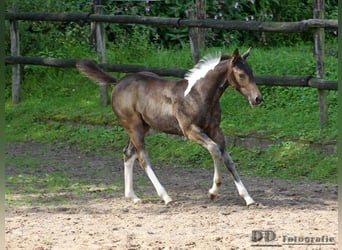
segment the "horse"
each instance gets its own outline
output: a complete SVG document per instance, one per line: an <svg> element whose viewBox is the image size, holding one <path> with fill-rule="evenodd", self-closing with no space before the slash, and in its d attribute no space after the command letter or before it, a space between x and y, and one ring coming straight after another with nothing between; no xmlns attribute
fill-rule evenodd
<svg viewBox="0 0 342 250"><path fill-rule="evenodd" d="M251 106L256 106L262 102L263 98L256 84L252 70L246 61L250 53L250 49L241 55L236 48L232 55L210 54L204 57L190 70L185 74L184 79L179 80L162 78L151 72L142 72L129 74L118 80L100 68L94 61L87 59L81 59L76 64L77 68L91 79L95 80L101 85L114 84L112 95L112 108L119 121L130 137L128 144L123 150L124 162L125 197L137 202L141 201L133 191L133 168L136 160L146 173L161 199L167 204L173 201L159 181L153 170L145 145L144 139L151 128L161 132L183 136L208 150L214 162L214 169L213 184L209 191L209 197L213 200L219 193L221 183L220 168L222 162L232 174L239 195L245 200L247 207L255 203L245 187L236 169L234 162L227 151L223 133L220 127L221 115L220 98L229 85L247 98Z"/></svg>

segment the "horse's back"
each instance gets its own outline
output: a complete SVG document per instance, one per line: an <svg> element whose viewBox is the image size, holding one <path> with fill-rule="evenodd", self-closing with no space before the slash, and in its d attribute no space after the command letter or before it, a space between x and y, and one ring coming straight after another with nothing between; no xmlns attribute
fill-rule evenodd
<svg viewBox="0 0 342 250"><path fill-rule="evenodd" d="M145 96L145 97L158 95L161 96L165 95L170 97L178 95L180 93L177 93L179 89L185 89L186 85L184 80L174 80L163 78L154 73L150 72L138 72L140 73L131 74L127 75L120 80L115 89L118 94L126 95L126 94L130 95L132 93L139 94Z"/></svg>

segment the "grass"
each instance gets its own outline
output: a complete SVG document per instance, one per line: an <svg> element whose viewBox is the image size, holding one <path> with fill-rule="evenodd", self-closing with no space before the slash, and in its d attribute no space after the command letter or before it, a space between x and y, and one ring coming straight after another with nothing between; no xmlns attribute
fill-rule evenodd
<svg viewBox="0 0 342 250"><path fill-rule="evenodd" d="M261 152L259 148L251 149L232 147L228 149L242 174L268 176L298 180L313 180L337 183L337 156L325 154L308 146L312 142L324 142L337 140L337 92L328 91L329 119L326 129L320 130L316 89L298 88L265 87L261 86L261 90L266 100L261 106L251 109L244 98L234 90L228 89L221 99L222 111L222 126L224 133L232 135L245 135L256 133L268 138L283 141ZM58 146L75 146L81 150L121 157L122 149L128 141L128 137L117 121L109 106L100 108L98 86L80 74L74 69L62 69L27 66L24 82L21 89L21 102L15 106L11 105L9 85L6 89L7 100L5 105L6 141L12 142L25 141L35 141L52 143ZM281 75L292 74L297 75L314 74L315 68L310 45L302 45L293 47L271 48L267 49L253 48L248 60L255 74L277 74ZM7 187L7 194L15 194L15 187L21 186L23 193L30 192L40 194L40 189L55 193L66 191L72 195L89 189L89 184L81 179L76 180L62 172L50 173L38 179L35 174L27 175L19 174L24 165L34 168L41 160L25 158L7 159L7 163L17 167L17 174L6 175ZM172 162L180 166L194 168L212 168L212 162L209 153L193 143L180 138L171 138L164 134L155 134L147 139L147 146L153 162ZM115 63L133 63L154 66L190 68L192 64L189 50L174 51L170 50L159 50L149 54L144 44L138 57L133 55L131 50L120 47L108 51L108 61ZM327 75L329 79L337 79L337 58L327 55ZM103 187L108 190L114 190L119 187L113 184ZM219 48L210 48L205 53L223 49ZM225 49L225 52L231 52L234 48ZM41 196L48 201L52 197ZM55 198L63 201L63 196ZM94 56L89 54L81 57L89 57ZM335 44L329 45L334 48Z"/></svg>
<svg viewBox="0 0 342 250"><path fill-rule="evenodd" d="M305 145L300 145L292 141L284 141L284 142L270 146L267 151L261 152L257 149L247 151L240 147L231 147L230 151L235 157L237 165L242 173L251 174L265 177L270 176L292 180L315 180L323 182L330 182L337 183L337 156L327 156L323 153L312 149Z"/></svg>
<svg viewBox="0 0 342 250"><path fill-rule="evenodd" d="M123 179L119 176L109 180L108 174L104 171L109 171L100 166L95 169L89 169L87 162L83 163L76 170L72 165L54 160L37 156L21 155L6 156L7 173L5 177L6 187L5 192L6 204L9 206L21 206L28 205L32 206L45 205L65 205L71 203L81 203L86 200L113 196L118 192L123 193Z"/></svg>

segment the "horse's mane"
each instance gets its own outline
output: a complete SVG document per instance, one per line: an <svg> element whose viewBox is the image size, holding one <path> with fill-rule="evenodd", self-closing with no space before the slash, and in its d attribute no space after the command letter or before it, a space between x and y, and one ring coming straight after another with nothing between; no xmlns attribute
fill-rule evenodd
<svg viewBox="0 0 342 250"><path fill-rule="evenodd" d="M222 57L220 52L216 53L207 55L200 60L195 66L186 73L184 79L188 80L188 84L187 88L184 93L185 97L191 90L198 80L204 77L210 70L214 69L216 65L220 62Z"/></svg>
<svg viewBox="0 0 342 250"><path fill-rule="evenodd" d="M221 61L228 60L233 56L230 55L225 54L221 55Z"/></svg>

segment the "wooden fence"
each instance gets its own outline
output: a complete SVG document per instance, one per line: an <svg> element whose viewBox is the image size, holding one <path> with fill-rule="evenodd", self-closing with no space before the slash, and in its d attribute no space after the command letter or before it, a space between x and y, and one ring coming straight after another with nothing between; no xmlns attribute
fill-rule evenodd
<svg viewBox="0 0 342 250"><path fill-rule="evenodd" d="M292 87L311 87L323 90L338 90L338 85L337 81L314 78L309 75L299 76L289 75L285 76L267 75L256 75L255 77L257 85ZM99 63L100 67L107 71L116 72L133 73L143 71L150 71L162 76L172 76L174 77L183 78L188 69L153 67L149 67L140 65L124 64L113 64ZM47 58L33 57L13 56L9 56L4 59L7 64L27 64L43 66L70 68L74 68L78 60L79 59L65 59Z"/></svg>
<svg viewBox="0 0 342 250"><path fill-rule="evenodd" d="M187 69L178 69L147 67L139 65L127 65L105 64L105 46L103 32L102 23L131 24L136 24L156 26L186 27L191 28L195 27L231 30L246 30L260 32L312 32L315 40L316 71L317 73L315 77L311 76L256 76L256 83L262 85L281 86L313 87L318 89L320 113L320 126L324 127L327 121L327 111L326 90L338 90L338 81L325 80L324 67L324 29L330 29L337 30L338 26L338 20L324 20L324 0L315 0L313 19L305 20L297 22L271 22L249 21L224 20L202 19L191 19L156 17L135 16L119 15L121 16L103 15L100 8L96 7L93 14L78 13L5 13L5 19L10 21L11 55L5 58L5 63L9 64L13 64L12 77L12 100L14 104L19 103L19 91L21 78L20 73L20 64L27 64L60 67L74 67L78 59L66 59L46 58L28 57L20 56L20 45L18 24L18 20L35 21L66 22L89 22L95 25L97 50L100 64L106 71L125 72L129 72L150 71L163 76L183 77ZM106 90L102 88L100 91L100 101L103 106L108 102Z"/></svg>

